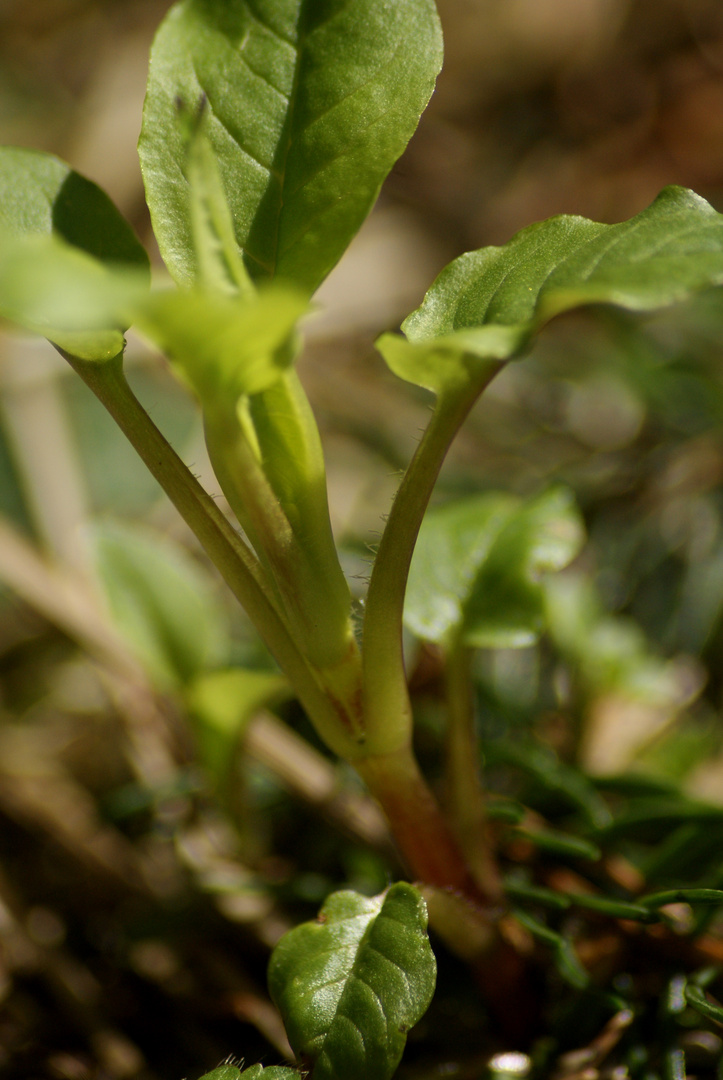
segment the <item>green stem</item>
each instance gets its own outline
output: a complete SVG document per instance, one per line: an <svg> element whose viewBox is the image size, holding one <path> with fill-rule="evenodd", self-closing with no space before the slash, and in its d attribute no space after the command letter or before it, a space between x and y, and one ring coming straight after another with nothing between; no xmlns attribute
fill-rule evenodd
<svg viewBox="0 0 723 1080"><path fill-rule="evenodd" d="M487 901L473 881L458 847L441 814L438 805L421 772L410 747L404 747L391 753L368 757L355 763L355 767L386 814L401 855L413 875L419 880L442 889L449 889L483 901Z"/></svg>
<svg viewBox="0 0 723 1080"><path fill-rule="evenodd" d="M326 561L314 560L314 545L308 537L300 540L251 443L238 419L235 408L216 408L205 412L206 441L215 474L231 508L246 532L262 561L293 634L304 654L317 670L346 668L350 677L352 666L357 665L356 682L360 682L359 663L350 615L351 599L330 535ZM318 509L321 528L328 520L325 491L324 500ZM363 736L361 715L356 718L357 737ZM361 694L357 684L356 698Z"/></svg>
<svg viewBox="0 0 723 1080"><path fill-rule="evenodd" d="M486 895L501 899L503 892L490 841L486 815L486 800L478 761L479 751L474 722L474 700L471 668L472 650L456 641L447 652L445 670L447 709L446 748L446 805L453 828L473 876Z"/></svg>
<svg viewBox="0 0 723 1080"><path fill-rule="evenodd" d="M210 460L217 480L230 507L254 548L279 603L281 598L273 572L288 560L294 544L289 523L263 472L259 462L239 425L235 408L231 406L224 409L204 410L204 430Z"/></svg>
<svg viewBox="0 0 723 1080"><path fill-rule="evenodd" d="M419 529L446 454L456 434L481 392L503 365L491 361L489 367L480 380L438 398L432 417L395 497L376 557L365 605L363 645L364 667L364 700L368 743L378 753L389 752L410 743L412 720L404 666L402 640L402 621L405 593L410 564Z"/></svg>
<svg viewBox="0 0 723 1080"><path fill-rule="evenodd" d="M290 681L302 704L323 739L334 752L351 761L362 755L363 748L354 736L355 718L348 716L343 703L329 696L321 686L317 674L302 654L277 607L259 562L163 436L133 394L123 374L122 353L107 363L85 361L61 351L63 356L106 408L198 539L234 594L242 605L271 652Z"/></svg>

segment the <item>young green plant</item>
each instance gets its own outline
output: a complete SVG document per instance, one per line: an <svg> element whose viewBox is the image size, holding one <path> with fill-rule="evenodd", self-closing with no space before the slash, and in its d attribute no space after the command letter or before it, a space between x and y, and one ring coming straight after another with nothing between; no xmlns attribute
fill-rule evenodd
<svg viewBox="0 0 723 1080"><path fill-rule="evenodd" d="M48 154L7 148L0 151L0 315L51 340L112 415L197 537L262 636L325 744L356 768L384 809L404 860L415 879L470 899L488 926L502 912L502 888L489 840L474 732L469 650L480 647L527 644L545 628L540 576L566 566L582 544L580 520L565 493L553 492L526 503L507 496L483 496L422 522L448 448L481 393L507 362L525 354L549 319L577 307L602 303L649 312L723 281L723 218L694 193L670 187L631 221L611 226L565 215L524 229L506 245L464 254L443 271L398 334L384 333L376 345L394 374L433 395L431 418L396 494L372 569L361 628L357 628L330 527L322 447L313 412L294 369L310 299L358 230L429 100L442 60L441 30L433 0L178 0L166 17L154 42L139 150L154 233L172 283L150 291L147 255L108 199L97 187ZM138 403L123 374L124 330L132 324L160 350L199 400L213 470L243 533L222 514ZM402 639L404 618L417 635L441 646L446 655L449 714L448 817L443 814L415 760ZM386 1047L380 1064L345 1056L328 1065L352 991L341 995L324 1022L321 1043L308 1035L317 1007L298 1023L298 1050L321 1075L391 1075L402 1049L388 1027L368 1045ZM415 929L407 966L426 953L423 904L414 889L396 885L369 910L360 899L335 900L326 917L333 923L341 910L362 927L350 964L356 978L360 943L387 905L399 905ZM287 997L283 975L297 947L288 944L273 961L271 986L283 1010ZM397 1020L400 1031L415 1021L431 993L429 970L423 969L412 1007ZM423 541L407 592L415 544L422 527ZM289 1025L296 1032L298 1004L291 995Z"/></svg>

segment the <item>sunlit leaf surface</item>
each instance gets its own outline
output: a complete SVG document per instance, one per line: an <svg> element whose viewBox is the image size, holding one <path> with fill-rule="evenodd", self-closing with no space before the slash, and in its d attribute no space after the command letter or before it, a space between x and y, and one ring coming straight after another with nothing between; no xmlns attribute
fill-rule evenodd
<svg viewBox="0 0 723 1080"><path fill-rule="evenodd" d="M0 148L0 315L32 331L41 333L65 350L85 359L102 360L115 356L124 348L122 331L130 321L124 317L129 301L147 288L148 258L132 229L99 186L79 175L56 157L33 150L5 147Z"/></svg>
<svg viewBox="0 0 723 1080"><path fill-rule="evenodd" d="M314 1077L318 1080L389 1080L400 1060L408 1031L425 1013L435 988L436 966L426 933L427 919L426 906L416 888L400 882L378 897L368 898L349 891L334 893L325 903L317 921L304 924L287 933L273 953L269 971L270 992L282 1014L292 1047L302 1059L315 1062Z"/></svg>
<svg viewBox="0 0 723 1080"><path fill-rule="evenodd" d="M439 393L474 375L492 360L506 360L524 351L540 328L555 315L586 304L609 303L634 311L652 311L685 299L697 290L723 282L723 217L696 193L679 187L666 187L649 207L625 223L608 225L565 214L522 229L503 247L488 247L459 256L440 273L421 305L403 324L404 338L385 334L377 344L392 370L405 379Z"/></svg>
<svg viewBox="0 0 723 1080"><path fill-rule="evenodd" d="M155 231L166 264L179 283L188 284L197 277L187 179L188 110L204 109L206 134L217 156L240 247L253 278L281 276L312 293L340 257L373 204L385 176L404 149L431 94L442 56L441 34L433 0L355 0L183 0L171 9L154 42L140 147L141 162Z"/></svg>

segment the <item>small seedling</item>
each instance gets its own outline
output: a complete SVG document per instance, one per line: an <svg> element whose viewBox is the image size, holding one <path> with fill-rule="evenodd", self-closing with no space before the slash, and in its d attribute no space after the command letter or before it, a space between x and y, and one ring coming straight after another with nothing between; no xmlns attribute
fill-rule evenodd
<svg viewBox="0 0 723 1080"><path fill-rule="evenodd" d="M106 407L197 537L271 652L323 742L356 769L383 808L408 872L424 891L437 930L464 952L499 963L513 917L522 939L551 947L562 976L579 988L589 977L568 938L549 926L540 912L576 907L646 924L663 918L665 897L598 898L502 880L488 822L493 816L479 777L470 670L474 649L528 645L544 630L546 618L545 578L569 564L584 543L581 519L568 492L556 488L528 500L489 491L424 515L448 448L476 401L503 366L527 354L541 328L561 313L596 303L649 313L723 281L723 217L691 191L670 187L632 220L611 226L567 215L529 226L505 245L463 254L444 269L399 333L383 333L376 345L394 375L430 393L431 417L396 494L373 564L359 626L330 528L322 447L313 412L294 367L313 295L358 231L430 98L442 61L442 34L433 0L178 0L164 19L153 46L139 150L153 228L171 283L151 290L146 252L103 192L52 156L20 148L0 150L0 315L48 338ZM435 964L426 934L427 910L419 888L400 882L372 900L346 891L329 897L317 922L292 930L273 953L269 983L301 1066L319 1080L388 1080L399 1062L408 1030L421 1017L433 995ZM139 404L123 375L124 330L131 325L160 351L200 402L210 460L237 524L226 518ZM448 716L447 802L443 810L419 769L412 747L413 719L401 645L404 622L418 638L435 643L445 657ZM592 841L521 827L520 838L571 858L596 859L600 851ZM602 799L558 774L559 788L573 794L598 831L609 823ZM687 1004L720 1021L722 1011L692 984ZM716 889L677 896L692 903L721 904L723 893ZM477 928L467 947L455 931L464 919ZM236 1080L240 1070L228 1064L206 1080ZM296 1072L271 1066L268 1080L286 1080ZM244 1072L252 1080L264 1070L256 1064Z"/></svg>

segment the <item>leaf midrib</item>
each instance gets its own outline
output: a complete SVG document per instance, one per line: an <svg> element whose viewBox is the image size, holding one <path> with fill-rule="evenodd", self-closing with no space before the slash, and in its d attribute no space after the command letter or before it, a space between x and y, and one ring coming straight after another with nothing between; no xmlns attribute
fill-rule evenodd
<svg viewBox="0 0 723 1080"><path fill-rule="evenodd" d="M399 42L388 63L363 82L335 100L297 132L294 126L294 118L299 95L300 74L307 40L335 19L340 18L356 0L349 0L326 19L315 25L310 34L301 28L295 44L271 28L259 18L250 0L246 0L248 10L255 22L270 34L293 49L296 55L291 90L288 96L280 95L287 101L288 109L285 123L288 131L288 136L282 149L282 164L276 168L264 166L249 154L249 157L277 179L279 183L278 203L274 217L273 255L270 268L267 261L260 259L245 248L246 253L272 277L276 276L280 258L293 248L311 229L315 220L326 211L323 207L306 220L304 228L293 237L284 249L280 251L280 234L285 200L292 197L329 166L329 162L325 162L315 173L305 177L296 187L287 192L286 181L288 162L292 146L308 130L345 101L357 94L376 79L381 71L391 67L401 47ZM308 4L303 2L300 7L299 24L303 26ZM345 153L335 155L332 162L350 154L354 148L350 147ZM365 127L365 131L383 118L386 114L377 117ZM257 77L262 78L247 64L247 69ZM268 80L262 80L269 85Z"/></svg>

